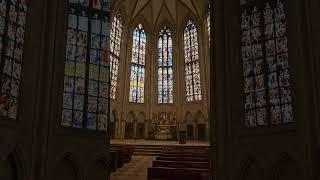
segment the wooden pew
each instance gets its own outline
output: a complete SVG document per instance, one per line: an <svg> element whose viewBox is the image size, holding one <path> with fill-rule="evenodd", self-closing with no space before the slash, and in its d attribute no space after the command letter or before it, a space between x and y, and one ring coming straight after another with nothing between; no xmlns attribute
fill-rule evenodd
<svg viewBox="0 0 320 180"><path fill-rule="evenodd" d="M202 149L204 150L193 149L179 150L175 150L171 149L173 150L164 150L160 152L165 153L171 154L182 153L187 153L202 154L210 154L210 151L208 150Z"/></svg>
<svg viewBox="0 0 320 180"><path fill-rule="evenodd" d="M153 161L153 167L161 167L178 168L188 168L205 169L209 169L210 165L209 162L201 162L183 161L163 161L155 160L157 161Z"/></svg>
<svg viewBox="0 0 320 180"><path fill-rule="evenodd" d="M157 155L156 160L165 161L182 161L197 162L208 162L211 160L208 158L202 158L186 157L168 157L162 156L158 156Z"/></svg>
<svg viewBox="0 0 320 180"><path fill-rule="evenodd" d="M203 154L187 153L161 153L157 156L173 157L188 157L203 158L209 158L209 154Z"/></svg>
<svg viewBox="0 0 320 180"><path fill-rule="evenodd" d="M111 172L115 172L118 167L119 156L119 152L117 151L110 151L110 168Z"/></svg>
<svg viewBox="0 0 320 180"><path fill-rule="evenodd" d="M199 162L209 162L210 159L208 158L203 158L199 157L201 158L196 157L198 158L192 157L168 157L162 156L158 156L157 155L156 160L169 161L184 161Z"/></svg>
<svg viewBox="0 0 320 180"><path fill-rule="evenodd" d="M163 150L166 151L192 151L205 152L209 152L210 150L210 148L209 147L205 148L201 148L187 147L181 146L178 146L174 147L164 147Z"/></svg>
<svg viewBox="0 0 320 180"><path fill-rule="evenodd" d="M116 165L117 163L117 168L121 168L125 162L124 159L124 154L122 149L115 148L111 148L113 149L110 149L110 151L116 151L118 154L117 162Z"/></svg>
<svg viewBox="0 0 320 180"><path fill-rule="evenodd" d="M199 169L187 168L189 169L181 168L175 168L155 167L150 167L152 168L148 168L148 180L181 180L209 180L209 170L205 169Z"/></svg>
<svg viewBox="0 0 320 180"><path fill-rule="evenodd" d="M120 156L121 162L126 163L130 162L132 158L132 152L133 154L132 147L122 146L111 146L111 148L109 149L114 150L120 151Z"/></svg>
<svg viewBox="0 0 320 180"><path fill-rule="evenodd" d="M134 149L133 147L129 145L117 144L113 144L112 143L111 148L113 147L114 148L124 148L128 149L128 150L130 157L133 155Z"/></svg>

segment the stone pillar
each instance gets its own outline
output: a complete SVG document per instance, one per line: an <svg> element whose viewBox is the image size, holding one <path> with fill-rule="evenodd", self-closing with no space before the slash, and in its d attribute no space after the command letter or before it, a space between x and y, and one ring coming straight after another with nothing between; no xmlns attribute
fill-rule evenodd
<svg viewBox="0 0 320 180"><path fill-rule="evenodd" d="M209 141L210 137L211 131L213 131L213 129L210 129L210 123L207 119L206 124L206 141Z"/></svg>
<svg viewBox="0 0 320 180"><path fill-rule="evenodd" d="M114 123L114 139L118 139L118 125L119 121L116 119Z"/></svg>
<svg viewBox="0 0 320 180"><path fill-rule="evenodd" d="M198 139L197 136L198 135L197 130L197 122L198 121L194 120L193 127L193 134L194 140L197 140Z"/></svg>
<svg viewBox="0 0 320 180"><path fill-rule="evenodd" d="M149 120L145 120L145 139L148 139L149 135L148 133L149 131L149 126L150 120L148 119Z"/></svg>
<svg viewBox="0 0 320 180"><path fill-rule="evenodd" d="M120 126L119 133L121 141L122 140L124 140L125 132L125 121L121 121Z"/></svg>
<svg viewBox="0 0 320 180"><path fill-rule="evenodd" d="M133 134L133 139L136 139L137 137L137 122L135 119L133 123L134 124L133 127L134 127Z"/></svg>

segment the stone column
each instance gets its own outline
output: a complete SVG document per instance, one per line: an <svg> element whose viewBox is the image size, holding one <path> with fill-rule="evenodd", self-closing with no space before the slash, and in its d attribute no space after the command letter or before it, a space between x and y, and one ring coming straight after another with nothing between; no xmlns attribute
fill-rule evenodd
<svg viewBox="0 0 320 180"><path fill-rule="evenodd" d="M145 139L148 139L148 135L149 125L150 120L148 119L149 120L145 120Z"/></svg>
<svg viewBox="0 0 320 180"><path fill-rule="evenodd" d="M198 136L197 129L197 122L198 121L194 120L193 127L193 134L194 140L197 140L197 134Z"/></svg>
<svg viewBox="0 0 320 180"><path fill-rule="evenodd" d="M133 126L133 130L134 128L133 133L133 139L136 139L137 137L137 123L139 123L135 120L134 119Z"/></svg>
<svg viewBox="0 0 320 180"><path fill-rule="evenodd" d="M121 121L121 122L120 126L121 124L120 128L121 126L119 133L120 131L120 139L123 140L124 140L125 136L125 125L126 125L125 121Z"/></svg>

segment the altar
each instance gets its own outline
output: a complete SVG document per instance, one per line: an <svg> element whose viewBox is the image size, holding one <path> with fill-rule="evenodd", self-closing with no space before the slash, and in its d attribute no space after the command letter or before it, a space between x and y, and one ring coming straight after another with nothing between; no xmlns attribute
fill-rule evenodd
<svg viewBox="0 0 320 180"><path fill-rule="evenodd" d="M173 112L168 113L164 112L162 112L157 115L154 115L153 117L155 130L154 135L155 140L174 140L178 137L176 137L177 132L176 125L176 121L175 114L171 113Z"/></svg>
<svg viewBox="0 0 320 180"><path fill-rule="evenodd" d="M170 133L162 132L156 132L155 137L156 140L171 140L172 139L172 135Z"/></svg>

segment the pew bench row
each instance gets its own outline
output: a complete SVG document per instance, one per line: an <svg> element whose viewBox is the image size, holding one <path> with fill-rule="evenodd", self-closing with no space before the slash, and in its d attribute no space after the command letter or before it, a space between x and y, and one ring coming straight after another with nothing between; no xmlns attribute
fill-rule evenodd
<svg viewBox="0 0 320 180"><path fill-rule="evenodd" d="M131 146L119 145L111 145L110 150L110 168L111 172L115 172L116 170L117 169L122 167L124 163L128 163L131 161L133 152L133 148Z"/></svg>
<svg viewBox="0 0 320 180"><path fill-rule="evenodd" d="M208 149L183 149L180 147L176 149L172 148L170 149L166 148L157 156L155 161L153 161L153 166L150 168L148 168L148 180L175 180L179 179L188 180L208 180L209 176L210 158Z"/></svg>

